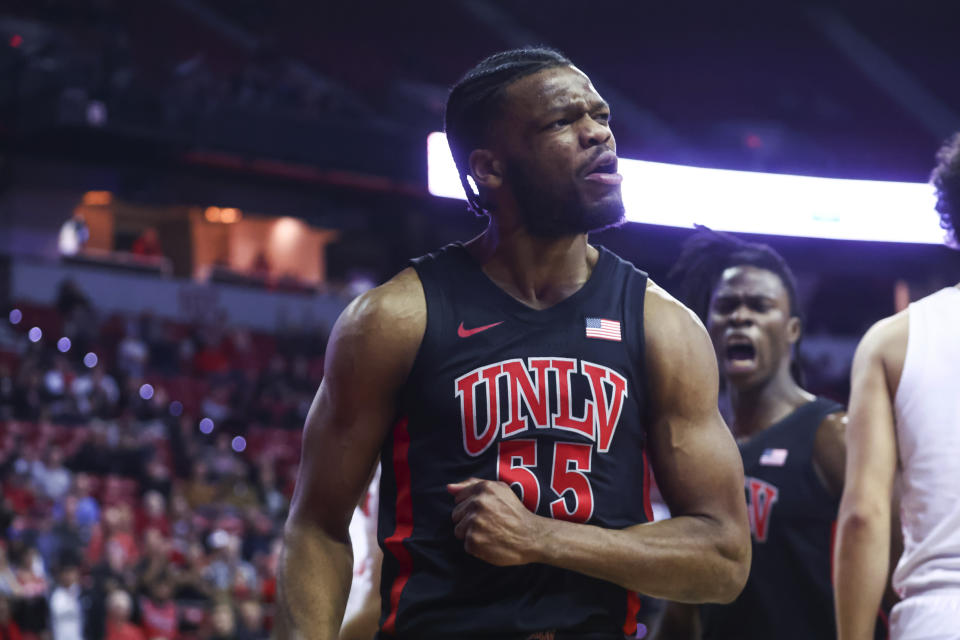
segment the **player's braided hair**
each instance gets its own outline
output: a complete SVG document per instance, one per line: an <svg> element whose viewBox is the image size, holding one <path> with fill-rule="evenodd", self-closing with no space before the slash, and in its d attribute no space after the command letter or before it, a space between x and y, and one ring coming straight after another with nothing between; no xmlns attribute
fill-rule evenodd
<svg viewBox="0 0 960 640"><path fill-rule="evenodd" d="M725 269L736 266L749 265L772 272L779 277L788 295L791 316L799 318L802 326L803 319L798 300L796 280L793 273L781 255L768 245L744 241L729 234L715 231L703 226L698 226L696 231L684 244L680 255L668 277L679 283L680 299L706 323L712 295ZM790 367L791 374L799 385L804 379L800 359L800 339L794 344L794 352Z"/></svg>
<svg viewBox="0 0 960 640"><path fill-rule="evenodd" d="M524 77L552 67L573 65L560 51L546 47L532 47L505 51L487 57L467 72L452 89L448 97L445 112L445 132L467 199L469 208L480 216L486 211L480 195L473 189L468 181L470 152L478 148L482 148L489 125L496 117L504 91L510 84Z"/></svg>
<svg viewBox="0 0 960 640"><path fill-rule="evenodd" d="M938 164L931 175L931 181L936 190L937 199L936 209L940 215L941 225L950 235L954 245L960 248L960 131L946 141L937 154Z"/></svg>

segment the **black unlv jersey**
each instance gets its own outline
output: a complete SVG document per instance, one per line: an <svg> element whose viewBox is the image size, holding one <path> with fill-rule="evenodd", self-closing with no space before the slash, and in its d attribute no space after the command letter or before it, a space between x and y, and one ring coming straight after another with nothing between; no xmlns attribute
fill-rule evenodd
<svg viewBox="0 0 960 640"><path fill-rule="evenodd" d="M413 262L426 294L427 329L399 403L401 413L383 448L379 540L383 549L381 638L522 638L538 632L558 630L558 637L620 638L636 629L637 598L617 585L543 564L499 568L468 555L455 535L451 515L455 503L445 486L472 477L509 482L528 509L542 516L618 529L652 520L648 498L649 472L644 454L646 390L644 371L643 307L647 276L602 247L592 275L580 290L550 309L536 311L522 304L496 286L459 243Z"/></svg>
<svg viewBox="0 0 960 640"><path fill-rule="evenodd" d="M753 542L753 560L747 584L740 596L731 605L706 605L701 608L704 638L711 640L832 639L836 637L831 580L831 560L833 532L840 499L830 494L816 473L813 462L815 435L824 418L843 409L838 403L820 398L800 407L783 419L739 446L744 464L746 497Z"/></svg>

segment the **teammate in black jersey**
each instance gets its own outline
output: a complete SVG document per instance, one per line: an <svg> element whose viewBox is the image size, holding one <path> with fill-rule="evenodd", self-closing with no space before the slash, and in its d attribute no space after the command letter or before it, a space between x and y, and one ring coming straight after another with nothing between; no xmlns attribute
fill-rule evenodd
<svg viewBox="0 0 960 640"><path fill-rule="evenodd" d="M728 605L708 605L698 608L672 603L668 606L658 639L666 640L697 638L750 640L835 639L830 570L832 535L844 479L844 412L842 406L804 391L797 352L803 330L794 276L782 257L769 246L746 242L726 234L701 228L686 244L673 273L681 276L686 302L704 318L715 349L732 408L732 429L738 440L745 469L745 486L753 543L753 562L747 585L737 600Z"/></svg>
<svg viewBox="0 0 960 640"><path fill-rule="evenodd" d="M717 409L717 371L709 340L697 318L629 264L587 242L587 232L620 223L623 211L609 108L583 73L554 50L528 49L500 53L479 63L452 89L446 112L446 131L473 210L491 218L483 235L421 259L387 283L358 298L342 315L331 334L324 379L306 423L300 474L285 534L285 549L279 569L278 638L335 638L351 578L348 520L379 453L383 462L379 534L383 551L381 638L621 638L636 628L631 591L691 602L729 602L740 592L749 570L750 549L740 457ZM674 518L648 525L648 458Z"/></svg>

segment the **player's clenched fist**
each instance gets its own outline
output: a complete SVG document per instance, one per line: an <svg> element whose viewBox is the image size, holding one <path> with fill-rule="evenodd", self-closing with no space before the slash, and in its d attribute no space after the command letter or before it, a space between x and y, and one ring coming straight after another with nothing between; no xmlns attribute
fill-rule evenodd
<svg viewBox="0 0 960 640"><path fill-rule="evenodd" d="M536 561L536 546L540 539L541 518L527 510L506 483L471 478L462 482L448 485L448 491L455 497L455 507L452 513L457 538L463 540L465 550L472 555L497 566L519 565Z"/></svg>

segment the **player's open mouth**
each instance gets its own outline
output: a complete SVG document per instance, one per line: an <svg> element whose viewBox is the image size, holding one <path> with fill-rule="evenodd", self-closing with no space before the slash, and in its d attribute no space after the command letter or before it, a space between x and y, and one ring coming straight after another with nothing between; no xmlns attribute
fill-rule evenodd
<svg viewBox="0 0 960 640"><path fill-rule="evenodd" d="M612 152L605 152L598 157L588 168L584 179L607 185L619 185L622 181L622 176L617 171L617 156Z"/></svg>
<svg viewBox="0 0 960 640"><path fill-rule="evenodd" d="M751 371L755 368L757 354L755 345L747 338L743 336L732 336L726 340L724 348L725 361L727 373L731 373Z"/></svg>

